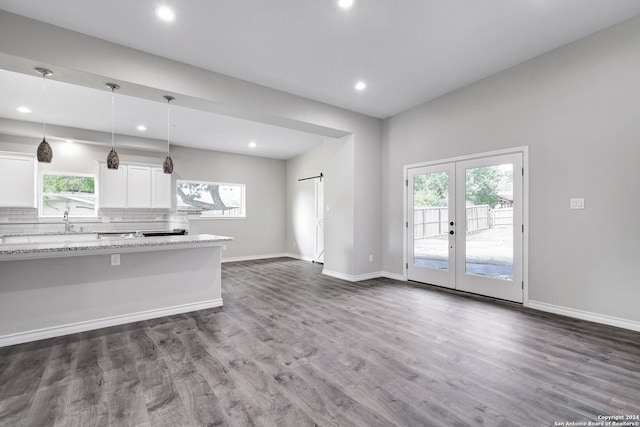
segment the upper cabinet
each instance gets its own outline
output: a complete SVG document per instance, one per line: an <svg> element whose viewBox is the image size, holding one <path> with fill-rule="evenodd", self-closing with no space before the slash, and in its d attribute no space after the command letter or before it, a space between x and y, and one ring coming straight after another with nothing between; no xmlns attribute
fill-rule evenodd
<svg viewBox="0 0 640 427"><path fill-rule="evenodd" d="M127 165L128 171L128 177L127 186L128 190L127 195L127 206L133 208L151 208L151 198L152 190L151 169L149 166Z"/></svg>
<svg viewBox="0 0 640 427"><path fill-rule="evenodd" d="M127 207L127 166L121 166L117 169L108 169L106 163L100 161L99 166L99 208L123 208Z"/></svg>
<svg viewBox="0 0 640 427"><path fill-rule="evenodd" d="M152 208L159 208L172 209L172 196L174 193L172 190L172 174L165 174L162 167L151 167L152 181Z"/></svg>
<svg viewBox="0 0 640 427"><path fill-rule="evenodd" d="M143 208L172 209L172 175L163 173L162 167L151 165L128 163L120 163L118 170L109 170L104 162L99 162L100 170L100 208Z"/></svg>
<svg viewBox="0 0 640 427"><path fill-rule="evenodd" d="M26 154L5 152L0 152L0 207L13 207L36 208L36 167L35 156Z"/></svg>

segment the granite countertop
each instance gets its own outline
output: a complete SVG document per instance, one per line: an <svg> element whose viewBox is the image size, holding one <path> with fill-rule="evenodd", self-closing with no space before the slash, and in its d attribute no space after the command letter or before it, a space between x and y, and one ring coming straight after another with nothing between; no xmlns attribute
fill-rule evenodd
<svg viewBox="0 0 640 427"><path fill-rule="evenodd" d="M0 239L6 237L39 236L53 236L58 235L62 236L67 235L92 235L99 234L99 232L92 231L72 232L56 231L52 231L54 232L20 233L6 234L0 235Z"/></svg>
<svg viewBox="0 0 640 427"><path fill-rule="evenodd" d="M217 243L232 241L231 237L203 234L183 235L147 237L98 239L81 241L66 241L39 243L0 244L0 259L6 259L27 258L31 255L41 258L47 255L56 256L61 253L71 255L76 252L86 254L87 251L140 250L147 248L151 250L164 246L168 249L184 247L213 246Z"/></svg>

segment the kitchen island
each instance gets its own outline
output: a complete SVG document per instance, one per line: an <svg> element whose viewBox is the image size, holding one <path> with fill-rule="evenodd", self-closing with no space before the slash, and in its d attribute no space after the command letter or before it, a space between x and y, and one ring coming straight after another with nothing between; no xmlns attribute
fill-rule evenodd
<svg viewBox="0 0 640 427"><path fill-rule="evenodd" d="M202 234L194 235L112 239L66 240L62 235L60 240L34 243L0 244L0 347L15 344L207 308L222 306L221 287L221 250L224 243L233 240L229 237Z"/></svg>

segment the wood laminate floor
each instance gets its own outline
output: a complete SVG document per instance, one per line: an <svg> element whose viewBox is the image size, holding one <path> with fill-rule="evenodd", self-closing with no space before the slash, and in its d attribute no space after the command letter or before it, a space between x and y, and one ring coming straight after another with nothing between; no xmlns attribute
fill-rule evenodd
<svg viewBox="0 0 640 427"><path fill-rule="evenodd" d="M554 426L554 422L597 422L599 416L640 414L640 334L628 331L529 310L516 305L473 296L463 296L426 286L383 279L351 283L321 275L320 265L285 258L272 260L223 264L223 308L185 314L0 349L0 425L5 426L312 426Z"/></svg>

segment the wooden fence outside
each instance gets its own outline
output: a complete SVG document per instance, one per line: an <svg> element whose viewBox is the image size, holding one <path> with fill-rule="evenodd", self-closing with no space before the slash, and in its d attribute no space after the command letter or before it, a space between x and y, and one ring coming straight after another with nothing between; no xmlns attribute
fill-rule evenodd
<svg viewBox="0 0 640 427"><path fill-rule="evenodd" d="M513 207L508 208L494 209L490 211L491 220L491 224L492 228L509 226L513 226Z"/></svg>
<svg viewBox="0 0 640 427"><path fill-rule="evenodd" d="M420 239L438 236L445 235L449 232L449 228L448 207L419 207L414 210L414 239ZM509 226L513 224L513 208L508 208L496 209L490 210L488 205L479 205L477 206L466 206L466 213L467 222L466 227L467 232L472 232L497 227Z"/></svg>

